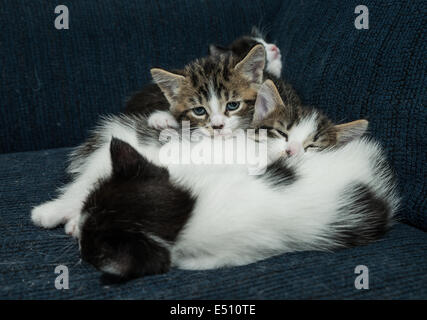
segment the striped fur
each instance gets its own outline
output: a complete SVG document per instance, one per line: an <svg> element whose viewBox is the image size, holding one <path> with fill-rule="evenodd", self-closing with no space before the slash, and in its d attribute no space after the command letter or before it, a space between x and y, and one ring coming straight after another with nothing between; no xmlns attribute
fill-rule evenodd
<svg viewBox="0 0 427 320"><path fill-rule="evenodd" d="M154 81L160 88L170 104L170 111L178 121L189 121L192 129L197 129L207 135L213 135L215 128L222 133L240 128L249 124L252 118L254 104L258 89L263 79L263 72L265 61L265 52L263 46L259 45L251 50L243 60L239 60L233 55L211 56L196 60L177 73L170 72L156 68L151 70ZM237 103L238 107L235 111L227 108L227 103ZM203 114L196 114L197 107L205 110Z"/></svg>
<svg viewBox="0 0 427 320"><path fill-rule="evenodd" d="M295 155L309 151L319 151L339 146L360 137L366 132L368 124L367 120L359 120L344 124L336 125L325 115L318 110L298 103L294 103L282 98L284 94L276 88L275 84L271 80L266 80L259 90L255 106L253 127L257 129L263 128L268 130L268 135L270 139L270 147L276 147L278 154L284 153L288 155Z"/></svg>

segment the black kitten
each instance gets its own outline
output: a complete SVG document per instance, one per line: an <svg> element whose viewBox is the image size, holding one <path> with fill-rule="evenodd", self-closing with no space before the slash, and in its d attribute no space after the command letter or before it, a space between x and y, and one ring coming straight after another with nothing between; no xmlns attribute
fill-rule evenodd
<svg viewBox="0 0 427 320"><path fill-rule="evenodd" d="M82 259L90 263L103 272L117 276L125 280L146 275L164 273L168 271L171 263L170 259L169 246L173 244L179 232L187 221L193 208L195 201L187 191L173 185L169 180L169 174L167 170L153 164L147 160L128 144L120 140L113 138L110 145L110 149L113 171L112 176L100 181L98 185L88 198L82 211L80 247Z"/></svg>

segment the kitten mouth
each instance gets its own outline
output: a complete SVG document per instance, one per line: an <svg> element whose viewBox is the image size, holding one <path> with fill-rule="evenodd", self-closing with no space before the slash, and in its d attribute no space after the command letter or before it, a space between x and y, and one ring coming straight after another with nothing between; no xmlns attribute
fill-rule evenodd
<svg viewBox="0 0 427 320"><path fill-rule="evenodd" d="M208 128L199 128L195 130L191 133L196 137L203 136L208 137L213 136L213 131Z"/></svg>
<svg viewBox="0 0 427 320"><path fill-rule="evenodd" d="M212 136L227 137L229 137L233 135L233 133L231 129L223 129L221 130L213 130L213 132Z"/></svg>
<svg viewBox="0 0 427 320"><path fill-rule="evenodd" d="M281 59L281 55L279 51L273 51L273 60Z"/></svg>

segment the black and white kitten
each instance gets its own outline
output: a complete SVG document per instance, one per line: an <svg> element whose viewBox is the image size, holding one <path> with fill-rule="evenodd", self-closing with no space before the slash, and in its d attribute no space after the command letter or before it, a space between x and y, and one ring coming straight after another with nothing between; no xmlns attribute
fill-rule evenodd
<svg viewBox="0 0 427 320"><path fill-rule="evenodd" d="M105 273L120 275L129 278L137 277L149 274L163 273L169 271L171 260L169 248L173 245L179 233L187 222L195 202L190 192L171 183L167 169L154 165L142 156L126 142L113 138L110 145L110 152L112 167L112 175L100 180L85 202L82 211L81 219L83 223L82 235L80 241L82 259L90 263Z"/></svg>

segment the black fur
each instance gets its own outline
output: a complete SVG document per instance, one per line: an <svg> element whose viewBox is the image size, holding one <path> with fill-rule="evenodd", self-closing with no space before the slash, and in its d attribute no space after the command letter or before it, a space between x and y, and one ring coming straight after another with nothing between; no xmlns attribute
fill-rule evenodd
<svg viewBox="0 0 427 320"><path fill-rule="evenodd" d="M110 145L113 173L111 177L100 181L98 185L88 198L82 211L83 217L80 242L82 259L102 270L107 266L113 266L120 278L127 279L152 274L164 273L169 270L171 261L167 243L172 244L191 214L195 201L188 191L176 186L170 182L168 171L149 162L128 144L113 137Z"/></svg>
<svg viewBox="0 0 427 320"><path fill-rule="evenodd" d="M227 47L219 45L211 44L209 47L209 55L232 53L239 58L239 60L243 59L252 48L260 43L253 38L261 38L268 42L269 42L268 34L263 34L257 27L253 27L250 35L246 35L236 39Z"/></svg>
<svg viewBox="0 0 427 320"><path fill-rule="evenodd" d="M130 97L126 103L124 113L127 114L135 114L147 116L156 111L168 111L170 106L169 103L157 84L150 83ZM173 70L173 72L177 74L181 74L183 72L180 70Z"/></svg>
<svg viewBox="0 0 427 320"><path fill-rule="evenodd" d="M155 111L160 110L165 111L169 110L169 104L167 100L160 89L157 84L148 84L135 94L128 100L126 104L124 114L139 114L148 115Z"/></svg>
<svg viewBox="0 0 427 320"><path fill-rule="evenodd" d="M283 159L280 159L267 166L266 173L257 177L264 179L269 183L274 186L287 186L293 183L297 180L297 176L294 168L287 165Z"/></svg>
<svg viewBox="0 0 427 320"><path fill-rule="evenodd" d="M233 53L240 60L244 58L247 54L255 45L259 44L259 42L255 40L250 36L242 36L234 41L227 47L222 46L218 45L210 45L209 50L210 48L210 54L222 54Z"/></svg>
<svg viewBox="0 0 427 320"><path fill-rule="evenodd" d="M347 188L343 193L342 197L346 206L339 209L343 216L348 216L348 220L352 218L351 215L358 215L361 219L357 224L351 223L351 228L346 227L347 221L341 221L333 223L332 226L336 231L334 234L335 242L341 246L350 247L361 245L365 245L373 241L380 239L387 232L390 227L392 222L391 215L391 209L386 201L380 198L366 185L358 183Z"/></svg>

